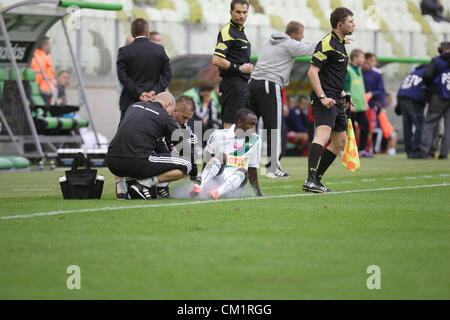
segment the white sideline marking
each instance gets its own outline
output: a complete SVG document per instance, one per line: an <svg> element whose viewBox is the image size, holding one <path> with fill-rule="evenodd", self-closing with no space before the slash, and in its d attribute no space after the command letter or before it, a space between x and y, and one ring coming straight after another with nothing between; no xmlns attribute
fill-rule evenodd
<svg viewBox="0 0 450 320"><path fill-rule="evenodd" d="M62 214L81 213L101 211L108 211L130 209L135 209L159 207L166 207L185 206L203 204L237 201L243 201L260 200L282 198L305 197L309 196L332 195L369 192L386 191L390 191L406 189L431 188L436 187L443 187L450 186L450 183L443 183L441 184L423 185L396 187L379 188L371 189L351 190L320 194L306 193L299 194L281 195L261 197L254 197L234 199L229 199L209 200L185 202L143 205L139 205L116 207L90 208L77 210L67 210L44 212L21 215L7 216L0 217L0 220L5 220L27 218L42 216L48 216Z"/></svg>

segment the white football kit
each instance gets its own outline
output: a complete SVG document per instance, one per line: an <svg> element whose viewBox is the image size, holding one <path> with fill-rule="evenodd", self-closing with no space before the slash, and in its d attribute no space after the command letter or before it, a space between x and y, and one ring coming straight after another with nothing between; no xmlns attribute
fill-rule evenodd
<svg viewBox="0 0 450 320"><path fill-rule="evenodd" d="M206 147L206 150L211 154L223 153L227 155L227 162L223 173L216 177L215 180L221 183L230 177L237 169L242 168L248 170L249 167L254 168L259 168L260 164L261 150L262 145L260 136L258 134L254 133L249 136L240 139L235 136L235 124L231 128L218 130L213 133L208 140Z"/></svg>

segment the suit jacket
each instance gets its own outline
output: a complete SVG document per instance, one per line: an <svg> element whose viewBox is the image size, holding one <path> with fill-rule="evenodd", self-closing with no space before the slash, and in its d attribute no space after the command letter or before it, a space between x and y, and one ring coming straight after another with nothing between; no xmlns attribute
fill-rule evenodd
<svg viewBox="0 0 450 320"><path fill-rule="evenodd" d="M129 45L119 48L118 52L117 67L118 77L120 82L123 86L122 92L120 98L120 110L124 113L128 106L138 101L142 93L153 90L157 94L165 91L170 81L172 76L169 59L163 47L157 44L151 42L146 38L137 38Z"/></svg>

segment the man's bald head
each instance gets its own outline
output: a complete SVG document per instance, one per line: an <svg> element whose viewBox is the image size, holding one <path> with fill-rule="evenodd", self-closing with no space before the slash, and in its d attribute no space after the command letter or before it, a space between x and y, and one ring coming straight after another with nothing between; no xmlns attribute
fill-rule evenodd
<svg viewBox="0 0 450 320"><path fill-rule="evenodd" d="M175 107L175 100L172 94L171 94L167 92L161 92L163 93L159 93L155 98L154 102L159 102L163 107L166 112L170 115L171 115Z"/></svg>

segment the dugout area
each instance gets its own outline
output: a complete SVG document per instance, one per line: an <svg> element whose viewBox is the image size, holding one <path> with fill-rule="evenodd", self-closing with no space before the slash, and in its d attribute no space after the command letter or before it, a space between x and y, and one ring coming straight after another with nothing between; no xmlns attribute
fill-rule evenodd
<svg viewBox="0 0 450 320"><path fill-rule="evenodd" d="M79 62L74 50L67 29L76 27L76 14L71 14L84 8L103 10L121 10L123 5L90 3L75 1L65 1L53 0L31 1L18 2L0 10L0 153L23 157L28 159L39 160L41 164L46 160L55 156L58 147L67 144L81 145L82 139L75 129L90 127L94 134L96 142L100 145L98 135L91 111L91 107L88 100ZM39 86L36 80L36 72L29 68L35 50L47 31L57 22L61 23L73 64L81 100L79 105L69 105L63 106L47 105L41 97ZM87 119L79 116L71 117L66 115L78 112L81 108L85 108L87 115Z"/></svg>

